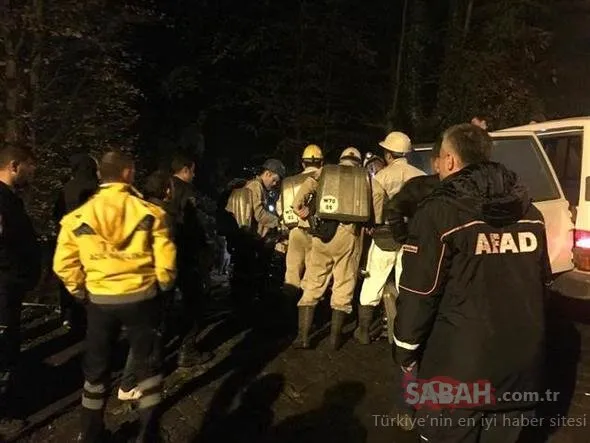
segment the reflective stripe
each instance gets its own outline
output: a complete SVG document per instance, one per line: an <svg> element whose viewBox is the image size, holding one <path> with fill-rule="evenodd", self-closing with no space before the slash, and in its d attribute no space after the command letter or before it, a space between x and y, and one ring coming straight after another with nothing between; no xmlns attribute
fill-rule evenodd
<svg viewBox="0 0 590 443"><path fill-rule="evenodd" d="M83 389L87 391L90 393L105 393L106 389L106 388L104 384L92 384L85 380Z"/></svg>
<svg viewBox="0 0 590 443"><path fill-rule="evenodd" d="M397 346L407 350L411 350L411 351L415 350L419 348L420 344L412 344L401 341L396 338L394 334L393 339L396 345Z"/></svg>
<svg viewBox="0 0 590 443"><path fill-rule="evenodd" d="M104 407L105 403L105 399L91 399L84 396L82 396L82 406L87 409L94 410L100 410Z"/></svg>
<svg viewBox="0 0 590 443"><path fill-rule="evenodd" d="M138 405L140 409L146 409L154 406L158 404L162 401L162 396L160 392L158 392L148 395L143 395L139 400Z"/></svg>
<svg viewBox="0 0 590 443"><path fill-rule="evenodd" d="M137 389L141 391L141 392L145 392L152 388L153 388L161 384L163 379L162 375L157 375L152 377L151 377L142 381L138 384Z"/></svg>
<svg viewBox="0 0 590 443"><path fill-rule="evenodd" d="M425 436L421 435L420 436L421 440L425 441L429 441Z"/></svg>

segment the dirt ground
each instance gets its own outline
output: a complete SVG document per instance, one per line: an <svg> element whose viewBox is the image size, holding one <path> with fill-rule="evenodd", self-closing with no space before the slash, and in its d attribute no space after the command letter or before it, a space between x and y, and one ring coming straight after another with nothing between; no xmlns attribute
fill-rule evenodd
<svg viewBox="0 0 590 443"><path fill-rule="evenodd" d="M266 327L253 328L232 313L226 299L227 283L220 278L214 281L215 307L210 314L208 327L201 335L204 344L215 351L216 358L204 368L186 371L175 370L173 353L169 354L162 422L164 442L282 442L403 443L420 441L415 432L403 432L394 425L395 416L392 412L393 370L389 344L384 339L363 347L350 338L353 324L348 325L349 339L338 353L328 349L325 337L328 333L327 314L320 311L315 350L297 351L290 347L291 338ZM31 308L26 321L26 343L20 380L22 392L18 407L22 416L29 419L28 427L12 431L6 441L61 443L73 441L76 435L79 409L79 389L82 384L80 361L82 346L77 339L66 334L59 326L56 314L49 308ZM522 442L587 443L590 439L589 420L590 406L590 304L556 297L550 308L549 361L550 385L554 391L560 392L559 401L543 408L544 417L576 417L579 421L556 429L533 428ZM107 418L113 442L133 441L135 413L114 399L110 400ZM123 346L117 356L114 388L126 353Z"/></svg>

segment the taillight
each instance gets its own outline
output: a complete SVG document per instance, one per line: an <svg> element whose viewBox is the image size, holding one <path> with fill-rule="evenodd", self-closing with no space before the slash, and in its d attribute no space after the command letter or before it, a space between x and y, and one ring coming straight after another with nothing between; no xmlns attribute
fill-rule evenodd
<svg viewBox="0 0 590 443"><path fill-rule="evenodd" d="M574 259L574 263L577 268L583 271L590 271L590 231L576 230L574 232L574 247L573 251Z"/></svg>

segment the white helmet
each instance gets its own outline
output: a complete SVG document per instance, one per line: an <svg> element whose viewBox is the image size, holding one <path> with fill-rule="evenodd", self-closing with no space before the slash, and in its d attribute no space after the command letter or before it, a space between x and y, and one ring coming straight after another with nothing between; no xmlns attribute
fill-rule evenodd
<svg viewBox="0 0 590 443"><path fill-rule="evenodd" d="M390 132L387 136L379 145L386 150L398 154L406 154L411 152L411 141L409 137L405 134L401 132Z"/></svg>
<svg viewBox="0 0 590 443"><path fill-rule="evenodd" d="M356 161L360 164L362 163L362 159L361 154L359 150L353 147L349 147L345 149L344 149L341 154L340 156L340 160L351 160Z"/></svg>

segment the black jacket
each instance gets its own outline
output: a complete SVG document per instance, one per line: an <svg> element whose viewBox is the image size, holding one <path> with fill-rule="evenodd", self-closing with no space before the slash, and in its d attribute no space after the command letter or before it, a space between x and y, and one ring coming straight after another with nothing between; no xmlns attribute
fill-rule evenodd
<svg viewBox="0 0 590 443"><path fill-rule="evenodd" d="M24 292L33 289L38 282L41 272L41 253L33 226L22 201L8 186L0 181L0 291Z"/></svg>
<svg viewBox="0 0 590 443"><path fill-rule="evenodd" d="M96 161L86 154L78 154L71 157L70 161L72 170L72 179L65 184L57 199L54 209L54 218L58 223L63 216L85 203L88 199L94 195L98 188L97 168Z"/></svg>
<svg viewBox="0 0 590 443"><path fill-rule="evenodd" d="M419 359L419 375L421 380L444 376L463 382L486 380L492 384L497 398L507 392L538 391L542 385L542 369L544 362L544 295L551 276L543 216L532 204L526 189L520 185L516 176L500 164L489 162L467 167L444 180L434 192L422 202L411 223L407 244L403 246L402 270L397 305L394 352L397 362L403 366ZM489 409L518 408L532 402L503 402L484 406Z"/></svg>
<svg viewBox="0 0 590 443"><path fill-rule="evenodd" d="M441 183L438 175L425 175L412 178L405 183L397 194L396 194L388 201L384 207L384 219L390 227L395 241L400 244L405 244L408 234L408 223L405 219L411 220L416 212L418 205Z"/></svg>
<svg viewBox="0 0 590 443"><path fill-rule="evenodd" d="M210 248L202 213L197 206L197 195L193 186L174 176L172 179L172 198L167 206L169 215L174 222L173 232L177 249L177 261L180 266L194 266L198 261L200 255Z"/></svg>

